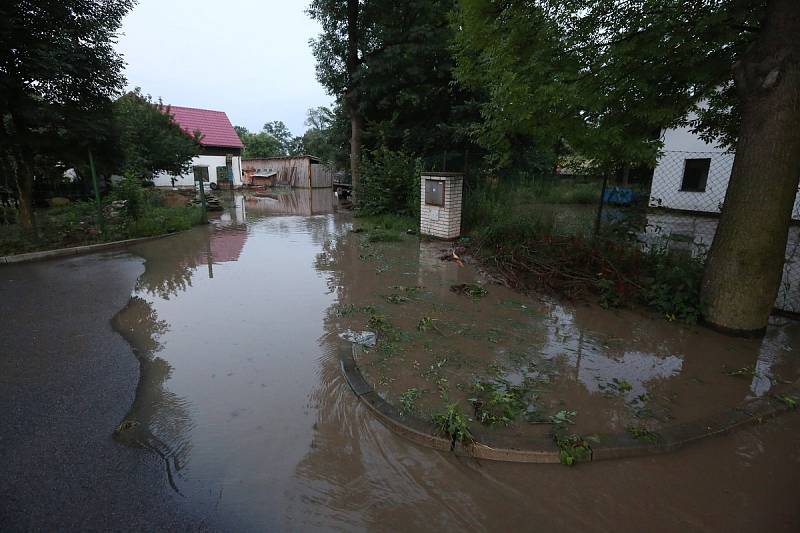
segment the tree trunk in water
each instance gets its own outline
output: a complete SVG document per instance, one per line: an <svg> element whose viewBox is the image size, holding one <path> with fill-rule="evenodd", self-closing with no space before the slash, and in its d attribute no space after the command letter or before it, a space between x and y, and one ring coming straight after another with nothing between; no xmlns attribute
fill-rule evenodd
<svg viewBox="0 0 800 533"><path fill-rule="evenodd" d="M355 202L358 187L360 180L360 167L362 148L363 119L357 110L350 110L351 120L351 146L350 161L352 181L352 189L353 199Z"/></svg>
<svg viewBox="0 0 800 533"><path fill-rule="evenodd" d="M705 321L718 329L735 334L760 334L765 330L780 284L791 216L800 176L800 39L800 3L796 0L771 0L757 42L733 68L741 105L742 119L733 168L718 228L709 255L702 283L701 300Z"/></svg>

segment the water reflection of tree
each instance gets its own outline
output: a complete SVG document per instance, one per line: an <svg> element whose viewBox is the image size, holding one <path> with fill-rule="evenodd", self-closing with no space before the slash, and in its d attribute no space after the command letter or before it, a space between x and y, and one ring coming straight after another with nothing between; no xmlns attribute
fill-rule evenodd
<svg viewBox="0 0 800 533"><path fill-rule="evenodd" d="M202 258L210 252L210 233L200 227L177 236L153 241L135 248L136 253L144 257L146 262L146 269L137 282L137 290L157 295L163 299L167 299L191 286L192 276L195 270L203 264Z"/></svg>
<svg viewBox="0 0 800 533"><path fill-rule="evenodd" d="M128 445L145 448L157 454L164 461L168 480L173 488L178 491L174 476L187 463L191 450L190 434L193 424L190 414L190 403L167 389L166 384L171 376L172 368L168 362L156 355L163 347L159 338L169 330L169 324L159 319L157 313L147 301L135 295L123 310L115 316L112 322L115 329L131 344L140 364L140 377L134 402L126 416L115 432L115 438Z"/></svg>

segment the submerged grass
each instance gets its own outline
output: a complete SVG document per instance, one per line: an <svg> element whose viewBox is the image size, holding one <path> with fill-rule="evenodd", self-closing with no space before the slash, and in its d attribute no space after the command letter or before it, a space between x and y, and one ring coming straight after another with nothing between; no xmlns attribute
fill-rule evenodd
<svg viewBox="0 0 800 533"><path fill-rule="evenodd" d="M693 258L671 252L665 247L652 246L645 249L636 239L642 221L640 216L626 216L615 222L606 224L601 235L594 236L593 229L596 212L594 208L565 210L552 202L571 198L563 191L580 184L559 183L548 188L540 185L522 183L474 189L466 195L464 224L470 236L465 241L471 253L515 288L541 290L570 298L593 298L605 307L645 305L655 309L667 319L693 323L700 318L699 292L704 263L702 258Z"/></svg>

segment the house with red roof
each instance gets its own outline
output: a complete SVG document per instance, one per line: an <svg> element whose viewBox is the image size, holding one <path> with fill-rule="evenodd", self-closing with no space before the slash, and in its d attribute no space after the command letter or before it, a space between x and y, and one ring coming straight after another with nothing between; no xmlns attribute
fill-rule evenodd
<svg viewBox="0 0 800 533"><path fill-rule="evenodd" d="M177 106L169 106L164 109L182 129L189 133L200 132L201 154L193 159L191 171L182 175L173 175L166 173L158 173L153 180L156 186L173 187L194 187L195 181L201 180L210 188L225 187L240 187L242 183L241 153L244 146L225 112L212 110Z"/></svg>

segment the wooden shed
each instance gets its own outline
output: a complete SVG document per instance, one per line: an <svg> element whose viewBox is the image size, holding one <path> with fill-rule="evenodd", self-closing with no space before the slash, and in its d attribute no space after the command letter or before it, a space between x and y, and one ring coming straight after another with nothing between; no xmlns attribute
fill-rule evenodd
<svg viewBox="0 0 800 533"><path fill-rule="evenodd" d="M258 177L271 176L274 184L306 189L323 188L330 188L333 184L333 170L326 165L322 164L318 157L308 155L288 156L266 158L251 158L242 160L242 166L244 175L243 180L245 185L259 185L262 181Z"/></svg>

